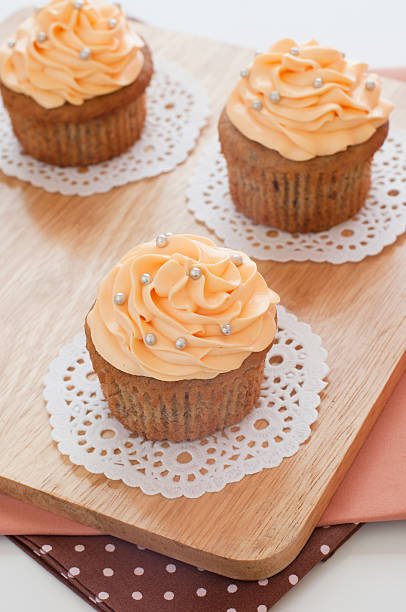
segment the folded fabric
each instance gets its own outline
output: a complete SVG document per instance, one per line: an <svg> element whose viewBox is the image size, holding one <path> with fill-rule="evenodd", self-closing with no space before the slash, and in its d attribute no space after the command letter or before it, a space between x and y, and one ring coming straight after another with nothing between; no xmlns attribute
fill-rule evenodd
<svg viewBox="0 0 406 612"><path fill-rule="evenodd" d="M39 534L68 535L100 535L100 532L93 529L43 510L28 504L16 500L4 495L0 495L0 535Z"/></svg>
<svg viewBox="0 0 406 612"><path fill-rule="evenodd" d="M161 612L164 602L171 602L170 609L175 612L183 612L187 610L218 612L242 610L246 612L266 612L271 607L318 563L329 558L341 544L357 530L359 526L349 524L327 528L317 528L300 554L286 569L271 578L253 582L238 581L214 574L144 549L140 547L109 536L88 537L36 536L11 538L17 545L99 611L126 612L133 610L140 612Z"/></svg>
<svg viewBox="0 0 406 612"><path fill-rule="evenodd" d="M350 522L371 522L406 519L406 374L404 374L357 457L331 501L320 521L322 525Z"/></svg>

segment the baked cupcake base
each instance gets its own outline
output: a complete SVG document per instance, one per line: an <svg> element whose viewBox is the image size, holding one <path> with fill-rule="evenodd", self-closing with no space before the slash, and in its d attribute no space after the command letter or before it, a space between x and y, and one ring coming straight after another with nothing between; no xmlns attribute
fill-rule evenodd
<svg viewBox="0 0 406 612"><path fill-rule="evenodd" d="M91 337L90 330L85 322L86 344L95 372L99 379L111 412L123 425L139 436L152 440L169 440L175 442L203 438L240 421L252 410L259 395L263 377L265 359L271 345L261 352L252 353L237 370L221 374L210 380L161 381L153 378L128 374L117 369L106 361L96 350Z"/></svg>
<svg viewBox="0 0 406 612"><path fill-rule="evenodd" d="M368 141L359 145L351 146L346 150L333 155L317 157L307 161L297 162L284 158L277 152L247 138L231 123L224 108L219 121L219 133L222 152L226 159L231 197L237 209L245 215L258 223L278 228L288 232L320 232L340 223L355 215L364 203L370 187L370 166L374 154L383 144L388 132L388 122L378 128Z"/></svg>
<svg viewBox="0 0 406 612"><path fill-rule="evenodd" d="M149 83L153 72L152 55L146 44L142 49L144 60L141 72L133 83L112 93L90 99L78 107L68 103L54 109L47 109L41 106L31 98L23 94L14 92L0 82L0 88L5 107L9 114L14 132L26 152L41 161L58 166L85 166L101 162L123 153L140 137L146 116L146 99L145 90Z"/></svg>

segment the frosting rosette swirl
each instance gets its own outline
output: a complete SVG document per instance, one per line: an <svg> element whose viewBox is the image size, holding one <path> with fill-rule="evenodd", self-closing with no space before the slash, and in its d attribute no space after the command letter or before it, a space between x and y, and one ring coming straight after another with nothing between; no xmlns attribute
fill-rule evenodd
<svg viewBox="0 0 406 612"><path fill-rule="evenodd" d="M215 245L210 239L189 235L176 235L167 237L165 246L157 246L155 241L137 246L126 255L101 282L96 301L87 318L93 344L100 355L113 366L130 374L147 376L166 381L193 379L210 379L221 373L237 369L252 352L259 352L271 344L276 331L275 305L280 301L278 295L270 289L258 271L255 263L245 255ZM201 275L194 279L190 274L191 268L199 268ZM177 347L177 339L182 339L181 348ZM232 332L224 335L224 326ZM154 342L148 344L148 340L152 334Z"/></svg>
<svg viewBox="0 0 406 612"><path fill-rule="evenodd" d="M61 106L66 102L75 105L81 105L88 99L110 93L133 82L141 71L144 59L141 49L144 45L143 41L129 26L119 6L106 4L97 0L86 0L76 3L71 0L54 0L22 23L13 36L3 43L0 49L0 79L10 90L30 96L43 107L49 109Z"/></svg>
<svg viewBox="0 0 406 612"><path fill-rule="evenodd" d="M348 146L363 143L373 135L377 128L386 122L394 105L381 97L381 83L377 75L367 73L368 64L347 61L342 53L330 47L321 45L315 39L301 45L290 39L284 39L274 44L267 52L256 56L250 68L244 72L228 99L226 109L230 121L246 137L280 153L285 158L296 161L304 161L319 156L329 155L345 150Z"/></svg>

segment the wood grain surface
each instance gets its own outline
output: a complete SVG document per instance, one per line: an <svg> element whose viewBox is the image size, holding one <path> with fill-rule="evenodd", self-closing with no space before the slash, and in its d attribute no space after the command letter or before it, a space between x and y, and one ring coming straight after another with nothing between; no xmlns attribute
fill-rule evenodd
<svg viewBox="0 0 406 612"><path fill-rule="evenodd" d="M134 245L164 231L210 233L186 209L184 194L187 180L208 140L214 136L218 114L242 66L249 62L253 51L222 43L142 26L140 30L152 47L153 51L177 62L203 81L211 95L212 117L196 149L187 162L169 174L117 188L108 193L85 198L49 194L26 183L0 174L0 247L1 255L0 310L1 324L0 491L114 535L206 569L240 579L257 579L272 575L287 565L300 551L361 446L405 366L406 242L404 236L377 256L337 266L331 264L258 262L259 268L271 286L281 295L283 305L300 319L309 322L329 352L329 384L322 398L320 415L310 439L293 458L285 459L280 467L249 476L218 493L206 494L198 499L165 499L159 495L151 496L74 466L60 454L52 440L42 394L42 379L51 360L82 326L84 318L95 297L98 281L121 256ZM395 81L385 81L386 94L398 105L391 122L405 128L406 86ZM22 17L19 13L0 27L2 37Z"/></svg>

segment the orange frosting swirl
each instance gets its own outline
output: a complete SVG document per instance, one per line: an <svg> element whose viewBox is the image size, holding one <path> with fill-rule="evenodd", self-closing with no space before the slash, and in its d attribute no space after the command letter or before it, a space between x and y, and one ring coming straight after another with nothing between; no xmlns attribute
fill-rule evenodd
<svg viewBox="0 0 406 612"><path fill-rule="evenodd" d="M367 74L367 64L347 61L342 53L330 47L321 45L314 40L300 45L290 39L284 39L271 46L268 51L255 57L252 65L247 72L247 76L240 79L229 97L226 108L229 119L238 130L248 138L278 152L285 158L297 161L304 161L318 156L329 155L345 150L348 146L362 143L369 139L379 126L386 122L394 105L381 98L381 83L377 75ZM273 91L273 102L270 97Z"/></svg>
<svg viewBox="0 0 406 612"><path fill-rule="evenodd" d="M23 22L13 36L3 43L0 49L0 79L10 90L28 95L44 108L56 108L68 102L74 105L81 105L88 99L113 92L133 82L139 74L143 66L142 39L131 30L120 8L94 0L83 0L83 8L75 8L74 0L54 0ZM81 50L90 55L89 59L80 59Z"/></svg>
<svg viewBox="0 0 406 612"><path fill-rule="evenodd" d="M96 301L87 318L93 342L97 351L112 365L122 371L166 381L193 379L210 379L221 373L237 369L250 354L265 349L272 341L276 331L275 304L279 302L279 296L268 288L255 263L241 252L242 261L233 262L234 251L217 246L209 239L191 235L176 235L168 238L166 246L157 248L155 241L137 246L128 253L101 282ZM192 267L199 267L202 273L196 281L188 275ZM156 341L151 347L145 342L146 334L154 334ZM114 299L117 293L124 293L125 298L122 304L117 304ZM223 335L221 328L226 324L231 325L231 335ZM186 340L186 346L181 350L175 344L178 338ZM141 278L143 274L150 274L150 283L142 284Z"/></svg>

